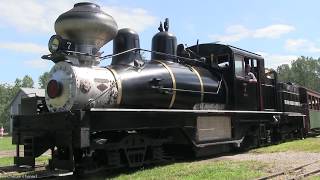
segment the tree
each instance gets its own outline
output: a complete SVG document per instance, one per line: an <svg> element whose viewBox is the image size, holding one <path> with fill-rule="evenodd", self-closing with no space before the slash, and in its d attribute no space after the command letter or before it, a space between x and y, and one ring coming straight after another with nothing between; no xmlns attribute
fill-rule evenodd
<svg viewBox="0 0 320 180"><path fill-rule="evenodd" d="M289 82L294 79L292 79L292 78L290 66L288 64L284 64L279 66L278 65L277 70L279 81L285 82Z"/></svg>
<svg viewBox="0 0 320 180"><path fill-rule="evenodd" d="M4 130L9 130L10 122L10 115L9 106L12 99L18 91L19 88L15 87L16 86L11 86L7 84L0 84L0 126L2 126L6 129ZM16 83L21 85L21 82L19 81Z"/></svg>
<svg viewBox="0 0 320 180"><path fill-rule="evenodd" d="M21 87L25 87L32 88L34 84L34 82L32 78L30 76L26 75L25 75L22 80L22 84Z"/></svg>
<svg viewBox="0 0 320 180"><path fill-rule="evenodd" d="M10 106L9 106L11 102L15 96L19 91L21 87L29 87L29 88L33 87L34 82L30 76L26 75L27 76L24 76L22 80L18 78L15 80L15 84L13 85L4 84L0 84L0 126L4 126L4 127L7 131L9 130L10 122Z"/></svg>
<svg viewBox="0 0 320 180"><path fill-rule="evenodd" d="M40 87L43 88L45 88L50 76L49 77L49 72L46 72L42 74L39 78L39 82L38 82Z"/></svg>
<svg viewBox="0 0 320 180"><path fill-rule="evenodd" d="M4 126L5 128L6 129L7 129L6 126L7 127L5 115L6 108L8 104L9 101L10 103L10 86L6 84L0 84L0 126Z"/></svg>
<svg viewBox="0 0 320 180"><path fill-rule="evenodd" d="M288 65L282 65L277 68L278 76L279 76L279 80L285 82L293 82L311 89L318 91L320 91L320 59L314 59L310 57L306 57L302 56L296 60L291 63L291 67Z"/></svg>

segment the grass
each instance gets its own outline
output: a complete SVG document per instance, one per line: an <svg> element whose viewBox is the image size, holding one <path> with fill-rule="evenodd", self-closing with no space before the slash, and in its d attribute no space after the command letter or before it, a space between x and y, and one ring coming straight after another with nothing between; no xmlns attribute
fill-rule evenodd
<svg viewBox="0 0 320 180"><path fill-rule="evenodd" d="M308 178L306 179L308 180L320 180L320 176L313 176Z"/></svg>
<svg viewBox="0 0 320 180"><path fill-rule="evenodd" d="M266 169L270 168L270 164L257 161L232 161L228 160L226 161L206 161L190 162L176 163L164 166L157 166L153 168L141 169L137 171L127 171L119 174L115 174L111 178L127 180L125 179L155 179L153 180L162 179L211 179L241 179L252 179L266 175ZM316 152L320 153L320 137L316 138L309 138L302 140L298 140L252 150L249 152L260 153L267 153L280 152L293 151ZM11 142L11 137L7 137L4 139L0 139L0 149L10 150ZM4 157L0 159L0 166L4 166L13 165L13 157ZM36 163L46 163L50 156L42 156L36 159ZM320 180L320 176L316 177L311 177L308 179L316 180ZM105 179L105 176L98 179Z"/></svg>
<svg viewBox="0 0 320 180"><path fill-rule="evenodd" d="M0 166L6 166L13 165L13 157L1 157L0 160Z"/></svg>
<svg viewBox="0 0 320 180"><path fill-rule="evenodd" d="M16 146L14 145L12 145L12 137L6 136L8 137L4 137L0 138L0 151L5 150L15 150Z"/></svg>
<svg viewBox="0 0 320 180"><path fill-rule="evenodd" d="M156 167L149 169L144 169L137 171L133 173L127 173L121 174L113 178L126 180L127 179L155 179L153 180L162 179L217 179L235 179L239 180L244 179L250 179L260 177L265 174L261 170L268 166L267 164L255 161L242 161L238 162L234 161L211 161L200 163L201 162L184 163L176 163L171 165Z"/></svg>
<svg viewBox="0 0 320 180"><path fill-rule="evenodd" d="M9 166L13 165L13 157L1 157L0 160L0 166ZM41 156L37 158L36 159L36 164L42 164L47 163L49 158L50 158L50 156L44 155Z"/></svg>
<svg viewBox="0 0 320 180"><path fill-rule="evenodd" d="M297 140L280 144L266 147L255 149L250 151L250 152L259 153L265 153L284 152L290 151L299 152L313 152L320 153L320 138L318 137L314 137L316 138L309 138L301 140Z"/></svg>
<svg viewBox="0 0 320 180"><path fill-rule="evenodd" d="M15 171L17 172L3 173L5 174L0 173L0 179L33 179L37 177L33 175L33 172L29 173L31 172L25 171L27 172L21 171L23 172ZM0 159L0 167L3 166L12 166L13 164L13 157L3 157L1 158ZM44 155L37 158L36 159L36 164L48 164L48 160L50 157L51 156Z"/></svg>
<svg viewBox="0 0 320 180"><path fill-rule="evenodd" d="M32 174L28 174L28 172L12 172L8 174L5 173L3 174L0 173L0 179L32 179L36 177L32 176ZM0 167L5 166L10 166L14 165L13 162L13 157L1 157L0 160ZM48 164L48 159L52 156L45 155L39 156L41 157L36 158L36 164Z"/></svg>

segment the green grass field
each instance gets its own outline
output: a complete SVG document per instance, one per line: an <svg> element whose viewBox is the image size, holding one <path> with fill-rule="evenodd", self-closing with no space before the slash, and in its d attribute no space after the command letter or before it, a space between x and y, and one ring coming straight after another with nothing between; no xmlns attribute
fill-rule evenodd
<svg viewBox="0 0 320 180"><path fill-rule="evenodd" d="M150 168L142 169L135 171L130 171L122 172L111 177L94 177L91 179L108 179L110 178L123 179L191 179L253 179L259 177L265 176L272 164L263 163L258 161L250 161L212 160L202 161L188 162L176 163L163 166L158 166ZM309 138L302 140L298 140L252 150L248 153L265 153L282 152L293 151L316 152L320 153L320 137L316 138ZM2 150L9 150L15 148L11 144L11 138L6 138L1 141L1 145L4 145L8 147L0 146ZM2 157L0 160L0 166L13 165L13 157ZM42 156L36 159L38 164L41 163L46 163L50 156ZM311 177L312 180L320 180L320 177Z"/></svg>
<svg viewBox="0 0 320 180"><path fill-rule="evenodd" d="M13 165L13 157L1 157L0 160L0 166L6 166Z"/></svg>
<svg viewBox="0 0 320 180"><path fill-rule="evenodd" d="M320 180L320 176L312 176L314 177L307 178L307 180Z"/></svg>
<svg viewBox="0 0 320 180"><path fill-rule="evenodd" d="M4 137L0 138L0 151L5 150L15 150L15 145L12 145L12 138L7 136L8 137Z"/></svg>
<svg viewBox="0 0 320 180"><path fill-rule="evenodd" d="M301 140L297 140L279 144L277 145L270 146L256 149L250 151L250 152L257 153L264 153L283 152L291 151L300 152L313 152L320 153L320 137L316 137L312 138L309 138Z"/></svg>
<svg viewBox="0 0 320 180"><path fill-rule="evenodd" d="M8 174L4 173L3 175L0 171L0 179L28 179L30 178L26 178L29 172L12 172ZM12 166L13 164L13 157L4 157L0 158L0 166ZM50 157L51 156L43 155L37 158L36 159L36 164L40 165L41 164L47 164ZM30 174L29 175L30 177Z"/></svg>
<svg viewBox="0 0 320 180"><path fill-rule="evenodd" d="M7 137L9 136L0 138L0 151L10 151L10 150L14 151L16 147L15 145L12 145L12 137ZM0 157L0 166L8 166L13 165L13 157ZM36 163L46 163L49 158L49 156L44 155L37 158L36 159Z"/></svg>
<svg viewBox="0 0 320 180"><path fill-rule="evenodd" d="M9 166L13 165L13 157L0 157L0 166ZM44 155L41 156L37 158L36 159L36 164L42 164L47 163L49 158L50 158L50 156Z"/></svg>
<svg viewBox="0 0 320 180"><path fill-rule="evenodd" d="M126 173L118 175L113 178L122 179L252 179L264 176L266 171L272 164L267 164L257 161L208 161L204 163L197 162L185 163L177 163L170 165L141 170L134 172L130 173ZM320 152L320 137L316 138L308 138L303 140L299 140L293 141L271 146L265 147L260 148L249 151L251 153L264 153L283 152L292 151L315 152ZM320 177L312 177L309 179L316 180L320 179Z"/></svg>
<svg viewBox="0 0 320 180"><path fill-rule="evenodd" d="M126 174L121 174L112 178L121 179L155 179L153 180L162 179L223 179L250 179L260 177L265 174L260 170L269 165L254 161L243 161L239 162L233 161L206 161L204 162L178 163L173 164L171 165L156 167L149 169L145 169L130 173Z"/></svg>

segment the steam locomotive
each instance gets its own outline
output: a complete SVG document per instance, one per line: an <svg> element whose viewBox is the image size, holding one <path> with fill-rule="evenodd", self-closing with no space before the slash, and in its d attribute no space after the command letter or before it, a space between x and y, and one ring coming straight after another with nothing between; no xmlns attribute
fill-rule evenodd
<svg viewBox="0 0 320 180"><path fill-rule="evenodd" d="M238 149L243 149L271 144L291 138L300 138L308 135L311 131L320 127L319 123L309 111L310 106L319 108L319 95L316 91L312 93L316 100L309 97L311 90L295 85L278 82L276 72L265 70L264 59L259 55L233 46L213 43L199 44L189 47L177 43L177 38L169 32L169 19L158 27L159 32L153 37L151 50L140 49L139 36L134 30L128 28L119 30L115 21L111 16L102 11L98 5L88 2L75 4L73 8L59 16L55 23L56 34L51 37L48 44L51 54L41 57L55 63L50 72L50 76L46 89L45 99L38 98L36 102L29 99L22 99L22 115L14 116L13 129L13 142L17 148L17 154L13 161L17 165L35 165L35 158L51 149L52 155L48 165L52 169L62 169L81 172L98 168L138 167L147 164L161 162L177 156L205 156ZM99 52L100 48L113 39L113 54L104 56ZM245 77L245 67L249 64L252 72L256 77L258 82L250 82ZM105 67L98 66L100 61L112 57L112 63ZM151 60L144 59L140 54L145 51L151 53ZM19 147L24 146L24 152L22 157Z"/></svg>

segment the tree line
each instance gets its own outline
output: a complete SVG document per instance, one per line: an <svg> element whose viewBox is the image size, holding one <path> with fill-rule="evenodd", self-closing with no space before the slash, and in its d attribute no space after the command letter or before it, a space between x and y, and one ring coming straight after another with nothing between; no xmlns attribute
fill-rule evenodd
<svg viewBox="0 0 320 180"><path fill-rule="evenodd" d="M304 86L310 89L320 92L320 58L315 59L311 57L306 57L302 56L288 64L284 64L277 67L276 70L278 74L278 80L284 82L291 82L299 85ZM26 75L22 79L16 78L14 85L4 84L0 84L0 127L3 126L7 131L9 128L10 110L9 106L12 100L19 91L21 87L27 87L31 88L34 87L34 81L30 76ZM40 88L44 88L47 82L50 74L46 72L40 76L38 82Z"/></svg>
<svg viewBox="0 0 320 180"><path fill-rule="evenodd" d="M278 79L283 82L291 82L301 86L303 86L316 91L320 92L320 58L316 59L315 59L311 57L306 57L302 56L297 59L293 61L292 61L290 65L286 64L281 65L277 67Z"/></svg>

